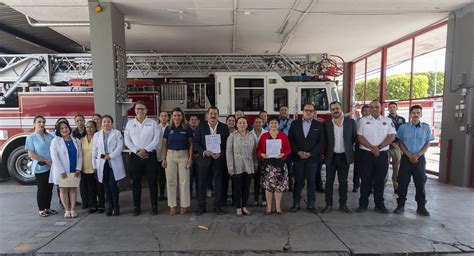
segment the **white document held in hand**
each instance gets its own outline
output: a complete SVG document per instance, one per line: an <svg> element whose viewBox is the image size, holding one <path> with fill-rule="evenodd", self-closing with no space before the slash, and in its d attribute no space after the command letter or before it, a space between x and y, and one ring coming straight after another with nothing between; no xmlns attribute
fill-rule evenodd
<svg viewBox="0 0 474 256"><path fill-rule="evenodd" d="M207 135L205 136L206 146L206 151L209 151L213 153L221 153L221 149L220 145L221 143L221 139L219 134L215 134L213 135Z"/></svg>
<svg viewBox="0 0 474 256"><path fill-rule="evenodd" d="M269 139L267 140L266 141L266 154L267 154L269 158L277 158L281 153L282 142L281 139Z"/></svg>
<svg viewBox="0 0 474 256"><path fill-rule="evenodd" d="M60 175L59 180L59 186L65 188L70 188L79 187L80 181L80 177L74 177L74 173L70 173L66 174L68 175L66 179L63 179Z"/></svg>

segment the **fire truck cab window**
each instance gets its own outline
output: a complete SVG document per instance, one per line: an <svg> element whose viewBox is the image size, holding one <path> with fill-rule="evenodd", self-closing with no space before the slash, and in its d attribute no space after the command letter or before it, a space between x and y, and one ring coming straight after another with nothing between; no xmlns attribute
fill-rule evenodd
<svg viewBox="0 0 474 256"><path fill-rule="evenodd" d="M304 104L308 103L312 103L315 107L315 110L328 110L329 106L326 89L324 88L304 88L302 89L301 90L301 110L303 110Z"/></svg>
<svg viewBox="0 0 474 256"><path fill-rule="evenodd" d="M288 89L274 89L274 111L276 111L278 112L281 106L288 106Z"/></svg>
<svg viewBox="0 0 474 256"><path fill-rule="evenodd" d="M235 110L250 111L259 111L264 110L264 79L252 79L236 78L234 81L234 89L235 91L234 96Z"/></svg>

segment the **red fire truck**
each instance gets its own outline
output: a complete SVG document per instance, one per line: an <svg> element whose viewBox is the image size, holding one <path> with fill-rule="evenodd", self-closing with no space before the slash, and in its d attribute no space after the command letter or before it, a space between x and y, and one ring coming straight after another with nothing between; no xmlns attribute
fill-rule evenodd
<svg viewBox="0 0 474 256"><path fill-rule="evenodd" d="M214 105L218 107L222 118L239 110L244 111L252 123L253 118L261 110L265 110L271 115L276 115L280 106L284 105L288 106L293 117L302 115L302 105L307 102L314 103L319 114L325 117L329 116L329 102L339 100L337 92L337 84L333 81L321 81L320 76L281 76L281 72L271 70L267 71L231 70L223 69L228 72L218 72L206 73L208 77L202 75L189 78L182 74L171 76L164 76L152 78L148 76L136 76L128 69L128 97L133 101L143 100L149 109L149 116L155 118L160 111L170 111L175 107L180 107L188 114L193 113L198 115L203 120L207 108ZM77 73L68 76L67 83L43 84L32 74L26 82L16 84L15 92L10 94L13 99L4 99L0 104L0 171L3 177L9 175L21 184L33 184L35 180L30 169L30 161L24 148L26 138L33 130L33 118L37 115L45 116L47 121L46 129L52 131L56 120L61 117L66 117L73 126L74 116L80 113L85 116L86 120L90 119L94 112L93 86L91 76ZM12 88L12 83L3 83L3 95L9 95L8 90ZM133 110L125 109L124 119L133 117ZM2 80L2 73L0 68L0 83ZM212 70L223 70L214 68Z"/></svg>

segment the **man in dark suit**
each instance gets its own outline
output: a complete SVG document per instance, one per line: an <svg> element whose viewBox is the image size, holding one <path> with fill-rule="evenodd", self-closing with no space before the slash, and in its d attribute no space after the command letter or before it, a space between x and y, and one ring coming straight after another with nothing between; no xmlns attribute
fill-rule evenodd
<svg viewBox="0 0 474 256"><path fill-rule="evenodd" d="M303 120L295 120L292 124L289 131L289 139L293 156L295 160L294 164L295 178L295 187L293 193L293 205L290 210L292 212L297 212L300 208L301 194L306 178L307 182L307 196L308 210L317 213L315 206L315 179L318 162L320 158L320 151L324 144L324 128L321 123L313 119L314 105L310 103L306 103L303 108Z"/></svg>
<svg viewBox="0 0 474 256"><path fill-rule="evenodd" d="M340 102L331 102L330 107L332 118L324 121L325 139L326 142L325 147L326 171L326 181L325 194L326 206L322 211L323 213L327 213L331 211L333 203L333 186L336 174L337 173L339 184L339 210L346 213L353 213L346 205L347 200L348 180L348 173L350 165L354 160L354 145L357 134L356 124L354 120L349 118L344 118L342 110L342 106Z"/></svg>
<svg viewBox="0 0 474 256"><path fill-rule="evenodd" d="M199 208L196 212L196 215L200 215L206 212L206 194L209 182L207 178L210 172L213 172L214 190L214 202L215 212L219 214L223 214L225 213L222 208L222 190L224 178L224 173L227 171L226 168L225 156L227 139L229 135L229 131L227 125L218 121L219 112L218 108L213 106L208 109L207 113L208 121L200 123L200 124L196 129L193 138L193 145L197 156L196 160L199 168L198 175L199 183L197 199ZM213 152L206 146L206 136L210 135L219 135L220 141L220 152Z"/></svg>

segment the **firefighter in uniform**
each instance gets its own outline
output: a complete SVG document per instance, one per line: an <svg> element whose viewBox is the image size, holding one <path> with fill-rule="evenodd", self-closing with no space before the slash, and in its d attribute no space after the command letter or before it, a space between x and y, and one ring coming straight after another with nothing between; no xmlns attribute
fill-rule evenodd
<svg viewBox="0 0 474 256"><path fill-rule="evenodd" d="M360 155L361 179L362 181L360 193L359 206L356 211L363 212L367 210L368 206L368 199L372 185L374 189L374 193L375 211L382 213L389 213L384 204L383 191L384 193L384 182L388 169L388 156L387 152L390 144L395 140L396 132L393 122L387 117L380 116L381 106L379 100L375 100L370 103L370 109L371 115L365 117L360 120L357 133L361 151Z"/></svg>
<svg viewBox="0 0 474 256"><path fill-rule="evenodd" d="M402 152L400 149L398 139L396 139L390 146L388 153L389 154L389 158L391 158L393 174L392 172L392 181L394 190L395 192L398 186L397 180L397 177L399 173L401 154L402 156ZM388 106L389 111L389 115L388 116L392 121L394 123L396 131L398 131L401 125L406 123L405 118L402 117L397 114L398 107L396 102L390 102Z"/></svg>
<svg viewBox="0 0 474 256"><path fill-rule="evenodd" d="M398 214L403 213L406 199L408 186L410 182L411 176L413 176L416 192L415 199L418 205L417 212L418 215L429 216L429 212L425 209L426 199L425 184L427 179L426 172L426 160L424 155L430 145L430 141L434 139L431 134L430 126L425 123L421 123L420 119L422 115L422 107L419 105L413 105L410 109L411 122L402 125L397 133L400 143L400 147L403 153L400 166L400 172L398 176L398 188L396 192L398 196L397 203L397 207L394 212Z"/></svg>

